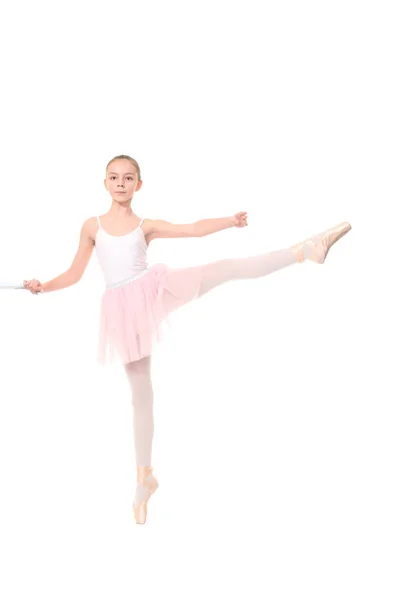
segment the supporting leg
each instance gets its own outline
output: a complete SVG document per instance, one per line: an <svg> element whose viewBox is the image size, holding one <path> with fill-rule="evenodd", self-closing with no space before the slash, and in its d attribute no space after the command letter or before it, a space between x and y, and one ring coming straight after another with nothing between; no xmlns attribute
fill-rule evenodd
<svg viewBox="0 0 400 600"><path fill-rule="evenodd" d="M137 467L142 466L150 466L152 457L152 445L154 433L154 422L153 405L154 397L151 376L151 356L147 356L139 360L124 365L132 393L133 416L134 438L136 461Z"/></svg>
<svg viewBox="0 0 400 600"><path fill-rule="evenodd" d="M151 356L146 356L140 360L129 363L124 366L132 393L134 438L137 472L137 480L134 504L135 519L137 523L145 523L147 512L147 502L150 496L158 488L158 483L152 472L152 447L154 432L154 415L153 411L154 397L151 376Z"/></svg>

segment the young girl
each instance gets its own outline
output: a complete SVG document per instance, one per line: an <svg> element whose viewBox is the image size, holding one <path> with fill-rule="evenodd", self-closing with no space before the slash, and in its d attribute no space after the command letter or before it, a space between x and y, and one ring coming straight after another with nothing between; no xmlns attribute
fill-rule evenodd
<svg viewBox="0 0 400 600"><path fill-rule="evenodd" d="M331 246L351 229L351 225L346 222L289 247L256 256L222 260L198 266L174 269L160 263L149 267L147 263L147 247L154 238L201 237L227 228L247 226L247 212L240 212L230 217L207 219L188 224L175 224L162 220L141 219L130 209L134 194L141 189L142 183L139 165L133 158L121 154L108 162L104 184L112 199L110 210L100 217L89 218L82 226L78 251L69 269L58 277L42 284L37 280L24 281L24 287L34 294L55 291L77 283L81 278L89 261L94 247L105 278L106 288L102 298L101 309L98 361L105 365L116 361L123 365L132 391L134 433L137 476L136 492L133 506L136 524L146 523L148 500L158 487L158 483L152 471L152 447L154 426L151 369L151 356L153 344L162 338L162 326L168 322L168 315L181 306L203 295L219 285L235 279L258 278L306 259L322 264Z"/></svg>

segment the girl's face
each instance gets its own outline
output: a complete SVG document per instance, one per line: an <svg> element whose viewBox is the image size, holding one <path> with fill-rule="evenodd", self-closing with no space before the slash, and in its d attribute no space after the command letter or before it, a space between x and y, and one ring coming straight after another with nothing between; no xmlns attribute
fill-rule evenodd
<svg viewBox="0 0 400 600"><path fill-rule="evenodd" d="M119 203L125 203L128 201L132 200L134 193L140 189L143 181L138 181L138 175L136 169L131 162L123 159L112 162L109 166L107 172L107 176L104 182L106 188L112 197L113 200Z"/></svg>

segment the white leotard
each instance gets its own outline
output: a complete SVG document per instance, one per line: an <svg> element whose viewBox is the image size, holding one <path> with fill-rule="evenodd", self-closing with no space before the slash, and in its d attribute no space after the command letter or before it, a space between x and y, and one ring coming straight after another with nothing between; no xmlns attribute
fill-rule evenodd
<svg viewBox="0 0 400 600"><path fill-rule="evenodd" d="M143 218L138 227L131 232L122 236L114 236L107 233L101 226L99 217L97 217L99 227L95 239L95 246L98 260L103 273L105 282L107 287L114 287L120 285L138 277L142 276L148 271L147 254L148 247L141 226L144 220Z"/></svg>

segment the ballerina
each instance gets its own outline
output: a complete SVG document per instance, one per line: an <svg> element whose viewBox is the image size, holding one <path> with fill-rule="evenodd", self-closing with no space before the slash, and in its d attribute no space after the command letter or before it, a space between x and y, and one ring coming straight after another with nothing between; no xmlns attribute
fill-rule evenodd
<svg viewBox="0 0 400 600"><path fill-rule="evenodd" d="M255 256L225 259L206 264L175 269L161 263L149 266L147 260L147 249L154 238L201 237L232 227L247 227L247 213L242 211L228 217L201 220L191 224L174 224L166 221L141 218L132 211L131 206L134 195L142 186L140 168L136 160L126 155L119 155L110 160L106 168L105 186L111 197L111 207L105 215L88 218L82 226L79 247L70 268L56 278L44 283L36 279L24 280L23 287L35 294L56 291L75 284L82 278L94 248L103 273L106 287L101 302L98 355L97 360L102 366L118 362L124 368L132 394L134 436L136 463L136 489L133 507L136 524L146 523L148 501L159 486L152 467L152 450L154 429L153 394L151 375L151 357L154 344L163 339L163 326L169 324L168 316L180 307L202 296L221 284L238 279L252 279L265 276L275 271L307 260L323 264L331 247L352 228L345 222L288 247Z"/></svg>

